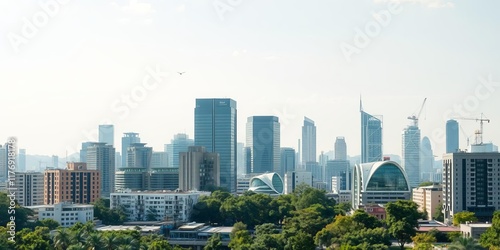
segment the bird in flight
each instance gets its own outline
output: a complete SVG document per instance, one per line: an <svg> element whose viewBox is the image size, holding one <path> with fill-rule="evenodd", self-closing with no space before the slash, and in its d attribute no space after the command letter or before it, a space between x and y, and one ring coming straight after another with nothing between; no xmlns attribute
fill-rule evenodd
<svg viewBox="0 0 500 250"><path fill-rule="evenodd" d="M186 72L176 72L180 75L181 75L185 73Z"/></svg>

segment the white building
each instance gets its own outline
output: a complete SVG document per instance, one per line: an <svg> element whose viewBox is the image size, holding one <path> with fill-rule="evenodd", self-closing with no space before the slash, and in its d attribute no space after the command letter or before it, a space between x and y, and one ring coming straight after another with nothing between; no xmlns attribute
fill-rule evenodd
<svg viewBox="0 0 500 250"><path fill-rule="evenodd" d="M313 185L313 180L312 173L310 172L292 171L294 172L287 172L285 175L284 185L285 187L285 194L289 194L293 192L297 186L301 184L302 183L304 183L312 187Z"/></svg>
<svg viewBox="0 0 500 250"><path fill-rule="evenodd" d="M410 200L411 196L411 191L407 175L401 166L397 163L393 161L380 161L370 163L356 164L353 174L352 205L354 209L356 209L369 204L385 204L389 202L400 200Z"/></svg>
<svg viewBox="0 0 500 250"><path fill-rule="evenodd" d="M500 153L496 152L470 153L460 152L455 153L450 153L443 156L443 213L445 218L445 222L451 222L455 214L462 211L467 211L474 212L479 221L491 221L494 210L500 210Z"/></svg>
<svg viewBox="0 0 500 250"><path fill-rule="evenodd" d="M112 193L110 200L111 209L116 208L121 206L127 215L129 221L146 221L151 220L153 216L155 221L168 220L178 223L188 222L194 205L198 202L200 196L206 195L210 195L210 192L191 191L187 192L157 191L132 192L128 190L122 193Z"/></svg>
<svg viewBox="0 0 500 250"><path fill-rule="evenodd" d="M38 220L49 219L49 218L59 222L60 225L64 227L69 227L73 225L78 222L85 223L88 221L93 221L94 217L94 206L90 205L74 204L66 202L49 205L29 206L26 208L32 209L38 217Z"/></svg>
<svg viewBox="0 0 500 250"><path fill-rule="evenodd" d="M15 192L15 197L18 203L22 206L29 206L44 205L44 174L39 172L15 172L15 186L17 189Z"/></svg>
<svg viewBox="0 0 500 250"><path fill-rule="evenodd" d="M250 185L250 177L242 176L241 176L237 178L237 194L242 194L249 189Z"/></svg>

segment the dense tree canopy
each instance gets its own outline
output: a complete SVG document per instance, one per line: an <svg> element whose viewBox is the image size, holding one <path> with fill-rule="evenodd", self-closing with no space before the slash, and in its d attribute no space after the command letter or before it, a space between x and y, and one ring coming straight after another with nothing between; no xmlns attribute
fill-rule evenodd
<svg viewBox="0 0 500 250"><path fill-rule="evenodd" d="M386 205L386 209L387 217L386 221L391 235L396 238L401 248L404 249L404 245L411 242L413 237L416 235L416 231L418 227L418 219L422 218L422 214L418 210L418 206L415 202L411 201L403 200L399 200L395 202L391 202Z"/></svg>
<svg viewBox="0 0 500 250"><path fill-rule="evenodd" d="M456 213L453 217L453 224L454 226L458 226L461 224L463 224L469 221L470 222L477 222L478 220L473 212L465 211L464 211Z"/></svg>
<svg viewBox="0 0 500 250"><path fill-rule="evenodd" d="M488 228L486 232L481 235L480 242L483 247L486 247L490 249L500 249L500 211L496 211L493 216L492 224L490 228Z"/></svg>

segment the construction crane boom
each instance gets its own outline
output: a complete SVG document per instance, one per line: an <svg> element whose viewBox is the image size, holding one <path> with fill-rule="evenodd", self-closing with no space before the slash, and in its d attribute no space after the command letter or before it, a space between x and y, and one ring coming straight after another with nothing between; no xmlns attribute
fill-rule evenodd
<svg viewBox="0 0 500 250"><path fill-rule="evenodd" d="M423 102L417 115L413 115L406 118L413 121L413 124L411 125L418 127L418 121L420 116L422 112L427 99L428 98L424 98Z"/></svg>
<svg viewBox="0 0 500 250"><path fill-rule="evenodd" d="M483 122L487 122L490 123L490 119L486 118L482 112L480 118L457 117L451 119L470 120L479 121L480 123L480 129L475 131L475 144L478 145L484 144L483 143L483 136L484 132L483 127Z"/></svg>

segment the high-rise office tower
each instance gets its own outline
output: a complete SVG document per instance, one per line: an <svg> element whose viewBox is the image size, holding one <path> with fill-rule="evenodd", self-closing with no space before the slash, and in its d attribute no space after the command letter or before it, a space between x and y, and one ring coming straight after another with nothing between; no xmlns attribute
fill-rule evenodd
<svg viewBox="0 0 500 250"><path fill-rule="evenodd" d="M220 170L219 157L218 153L210 153L206 152L204 147L200 146L190 146L187 152L181 152L180 155L179 180L179 188L184 191L194 190L209 191L216 187L220 186Z"/></svg>
<svg viewBox="0 0 500 250"><path fill-rule="evenodd" d="M188 148L189 147L194 145L194 140L190 139L188 135L186 134L176 134L172 140L171 139L171 143L166 145L165 150L168 153L169 167L178 168L179 168L179 153L182 152L187 152Z"/></svg>
<svg viewBox="0 0 500 250"><path fill-rule="evenodd" d="M339 190L350 190L351 174L350 162L346 160L329 160L325 167L324 173L324 177L327 187L327 191L330 192L333 190L332 183L332 177L338 177L338 181L340 182L339 186Z"/></svg>
<svg viewBox="0 0 500 250"><path fill-rule="evenodd" d="M96 142L83 142L82 145L82 147L80 151L80 158L79 162L87 162L87 148L94 143Z"/></svg>
<svg viewBox="0 0 500 250"><path fill-rule="evenodd" d="M152 155L151 165L151 169L160 168L167 168L169 165L168 160L168 156L167 152L153 152Z"/></svg>
<svg viewBox="0 0 500 250"><path fill-rule="evenodd" d="M430 140L427 136L423 136L420 147L420 169L422 176L421 175L421 180L432 180L431 175L435 172L433 167L434 165L434 159L433 152Z"/></svg>
<svg viewBox="0 0 500 250"><path fill-rule="evenodd" d="M122 162L121 153L119 152L115 152L115 171L118 171L122 166L121 160Z"/></svg>
<svg viewBox="0 0 500 250"><path fill-rule="evenodd" d="M361 100L360 101L361 125L361 163L364 163L380 161L382 160L382 118L374 116L363 111Z"/></svg>
<svg viewBox="0 0 500 250"><path fill-rule="evenodd" d="M295 160L296 154L295 150L292 148L285 147L281 148L281 155L280 159L281 163L280 166L280 171L279 173L282 178L286 178L284 177L287 172L291 172L295 171L296 164Z"/></svg>
<svg viewBox="0 0 500 250"><path fill-rule="evenodd" d="M26 171L26 149L19 149L18 160L18 162L17 171L22 172Z"/></svg>
<svg viewBox="0 0 500 250"><path fill-rule="evenodd" d="M446 153L449 153L458 152L459 148L459 125L457 121L455 120L448 120L446 123Z"/></svg>
<svg viewBox="0 0 500 250"><path fill-rule="evenodd" d="M29 206L44 205L44 174L40 172L15 172L15 184L17 189L15 193L15 197L17 202L22 206Z"/></svg>
<svg viewBox="0 0 500 250"><path fill-rule="evenodd" d="M280 127L279 118L274 116L253 116L247 118L246 144L250 149L250 161L251 165L250 168L252 173L280 172Z"/></svg>
<svg viewBox="0 0 500 250"><path fill-rule="evenodd" d="M246 170L245 159L245 147L244 143L237 143L237 175L240 176L247 174Z"/></svg>
<svg viewBox="0 0 500 250"><path fill-rule="evenodd" d="M208 152L214 152L219 153L220 159L220 179L221 187L227 188L232 193L236 193L237 151L237 112L236 101L229 99L196 99L195 118L195 145L205 147Z"/></svg>
<svg viewBox="0 0 500 250"><path fill-rule="evenodd" d="M480 221L491 221L494 211L500 210L500 180L498 176L500 176L500 153L496 152L473 153L463 152L447 153L443 157L443 171L442 175L443 193L443 211L445 222L451 222L454 215L459 212L466 211L473 212Z"/></svg>
<svg viewBox="0 0 500 250"><path fill-rule="evenodd" d="M71 162L67 164L67 169L49 169L44 172L44 204L54 204L66 201L70 201L74 203L87 204L95 201L100 198L101 186L101 176L100 171L88 169L86 164L81 162ZM88 148L92 150L92 147Z"/></svg>
<svg viewBox="0 0 500 250"><path fill-rule="evenodd" d="M140 138L138 133L128 132L130 133L124 133L124 134L122 138L122 142L121 161L121 167L123 168L127 167L127 150L130 144L136 143L140 143Z"/></svg>
<svg viewBox="0 0 500 250"><path fill-rule="evenodd" d="M302 128L302 163L305 164L308 162L317 162L316 147L316 127L314 121L306 117L304 117L304 122Z"/></svg>
<svg viewBox="0 0 500 250"><path fill-rule="evenodd" d="M114 125L99 125L99 142L101 142L114 146Z"/></svg>
<svg viewBox="0 0 500 250"><path fill-rule="evenodd" d="M319 162L307 162L305 165L305 171L313 173L312 174L313 178L313 182L323 182L324 180L324 174L323 176L324 169L317 163Z"/></svg>
<svg viewBox="0 0 500 250"><path fill-rule="evenodd" d="M55 168L59 168L59 157L56 155L52 155L52 167Z"/></svg>
<svg viewBox="0 0 500 250"><path fill-rule="evenodd" d="M335 160L347 160L347 149L346 142L344 137L339 136L336 139L334 147L335 155Z"/></svg>
<svg viewBox="0 0 500 250"><path fill-rule="evenodd" d="M411 188L419 187L420 181L420 129L414 125L410 125L402 131L402 165L409 178L409 183Z"/></svg>
<svg viewBox="0 0 500 250"><path fill-rule="evenodd" d="M152 156L153 152L152 147L145 147L146 143L134 143L129 145L127 152L127 168L142 168L146 170L150 170L151 168Z"/></svg>
<svg viewBox="0 0 500 250"><path fill-rule="evenodd" d="M100 184L101 186L101 197L109 197L110 193L114 192L115 180L115 149L112 145L108 145L105 143L93 143L87 147L87 168L90 170L98 170L100 174L101 180Z"/></svg>

